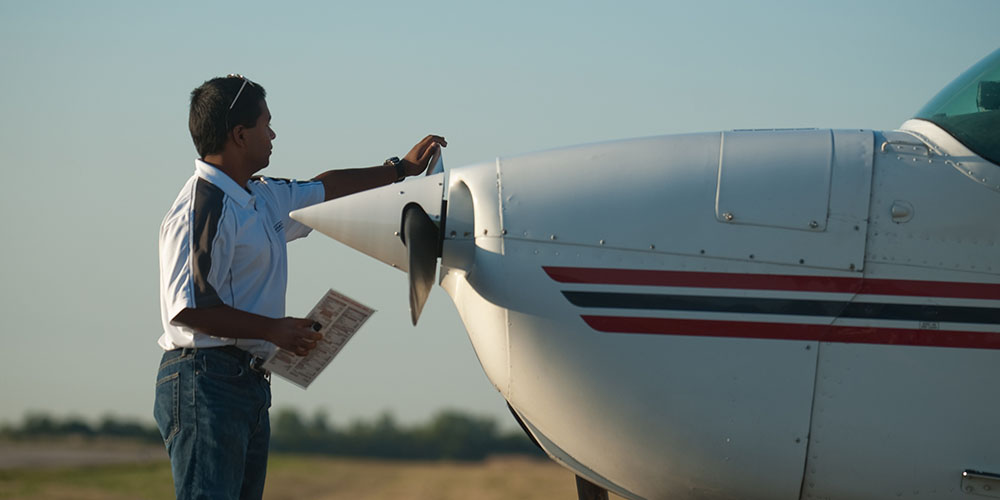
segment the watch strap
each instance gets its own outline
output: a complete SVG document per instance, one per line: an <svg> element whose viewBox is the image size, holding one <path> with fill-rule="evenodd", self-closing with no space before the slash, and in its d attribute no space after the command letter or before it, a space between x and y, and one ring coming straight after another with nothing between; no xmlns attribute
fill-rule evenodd
<svg viewBox="0 0 1000 500"><path fill-rule="evenodd" d="M394 156L394 157L387 158L383 164L385 166L391 166L395 169L396 177L395 182L400 182L406 177L406 173L404 167L399 158Z"/></svg>

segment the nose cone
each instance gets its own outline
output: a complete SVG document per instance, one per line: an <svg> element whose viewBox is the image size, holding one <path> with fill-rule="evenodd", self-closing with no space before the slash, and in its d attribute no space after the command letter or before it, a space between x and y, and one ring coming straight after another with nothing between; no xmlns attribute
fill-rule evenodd
<svg viewBox="0 0 1000 500"><path fill-rule="evenodd" d="M433 222L440 223L442 198L444 193L444 172L435 175L413 178L403 182L369 190L332 200L291 212L291 218L378 260L404 271L409 271L409 259L407 249L402 240L404 208L412 204L418 204Z"/></svg>

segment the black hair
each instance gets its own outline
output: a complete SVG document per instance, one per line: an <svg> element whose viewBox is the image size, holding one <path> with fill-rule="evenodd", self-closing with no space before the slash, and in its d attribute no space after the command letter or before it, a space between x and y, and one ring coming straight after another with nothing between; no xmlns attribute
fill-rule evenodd
<svg viewBox="0 0 1000 500"><path fill-rule="evenodd" d="M254 127L261 113L260 104L266 97L266 90L257 83L238 76L212 78L191 92L191 98L189 120L189 129L199 156L203 158L208 155L220 153L224 147L229 131L238 125L250 128Z"/></svg>

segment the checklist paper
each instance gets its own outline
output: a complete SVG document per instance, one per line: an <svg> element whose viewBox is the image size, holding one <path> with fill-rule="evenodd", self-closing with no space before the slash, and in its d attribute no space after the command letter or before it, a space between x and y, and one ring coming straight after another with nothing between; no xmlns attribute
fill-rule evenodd
<svg viewBox="0 0 1000 500"><path fill-rule="evenodd" d="M289 351L280 348L263 364L264 368L304 389L317 377L343 348L356 332L376 310L357 302L331 289L327 292L306 317L320 324L320 332L324 337L317 342L317 346L305 356L299 356Z"/></svg>

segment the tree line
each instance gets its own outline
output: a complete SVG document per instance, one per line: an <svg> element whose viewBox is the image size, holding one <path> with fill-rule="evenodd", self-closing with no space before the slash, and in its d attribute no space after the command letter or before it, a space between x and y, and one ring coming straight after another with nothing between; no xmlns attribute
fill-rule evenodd
<svg viewBox="0 0 1000 500"><path fill-rule="evenodd" d="M273 451L370 458L436 460L478 460L497 454L544 455L521 430L501 432L495 420L452 410L441 411L425 423L408 426L400 425L390 413L384 413L371 421L359 420L341 428L331 424L327 413L321 410L307 417L294 408L283 408L271 413L271 447ZM137 420L106 416L93 424L80 417L56 418L40 411L26 414L20 424L0 426L0 439L22 440L67 437L127 439L151 443L161 443L162 439L155 425Z"/></svg>

